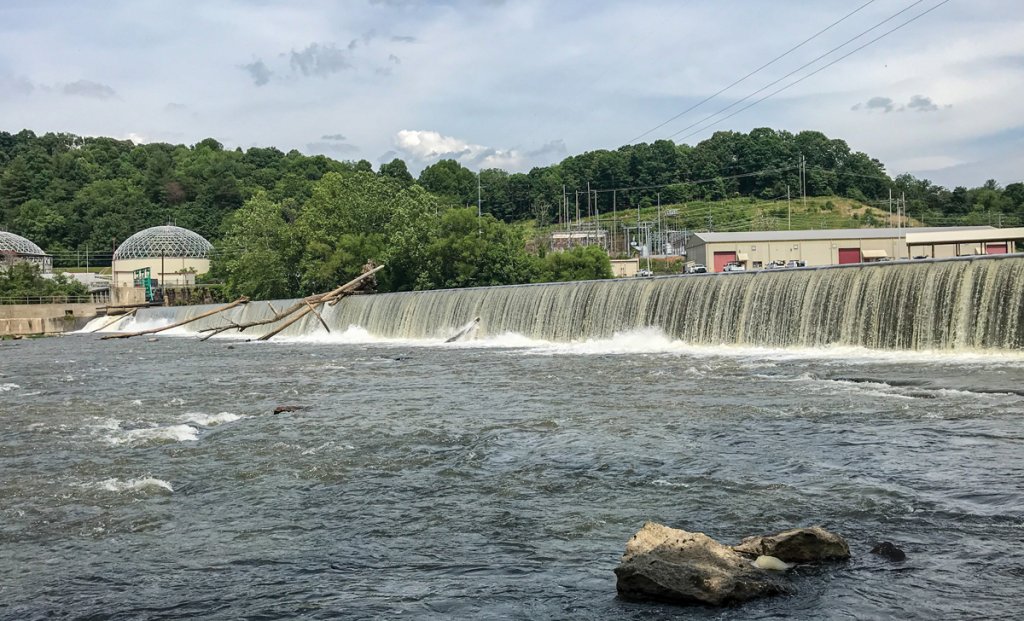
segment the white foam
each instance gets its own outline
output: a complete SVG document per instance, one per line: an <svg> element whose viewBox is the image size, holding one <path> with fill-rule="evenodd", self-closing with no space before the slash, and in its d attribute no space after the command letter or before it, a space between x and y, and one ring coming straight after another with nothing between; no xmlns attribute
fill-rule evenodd
<svg viewBox="0 0 1024 621"><path fill-rule="evenodd" d="M19 389L22 387L18 384L12 383L4 383L0 385L0 392L6 392Z"/></svg>
<svg viewBox="0 0 1024 621"><path fill-rule="evenodd" d="M199 412L186 413L181 419L185 422L191 422L201 426L208 427L236 421L244 417L240 415L228 412L221 412L217 414L207 414Z"/></svg>
<svg viewBox="0 0 1024 621"><path fill-rule="evenodd" d="M114 445L118 445L130 443L142 443L152 441L186 442L197 440L199 432L196 428L186 424L180 424L161 427L144 428L119 431L104 437L108 442Z"/></svg>
<svg viewBox="0 0 1024 621"><path fill-rule="evenodd" d="M168 492L173 492L173 486L168 482L161 479L149 477L127 480L123 480L116 478L107 479L98 483L97 486L105 490L114 492L139 491L162 489Z"/></svg>

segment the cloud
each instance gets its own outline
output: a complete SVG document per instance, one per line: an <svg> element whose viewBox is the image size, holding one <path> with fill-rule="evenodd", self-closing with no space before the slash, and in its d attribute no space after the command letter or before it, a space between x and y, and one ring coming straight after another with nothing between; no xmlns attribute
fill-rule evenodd
<svg viewBox="0 0 1024 621"><path fill-rule="evenodd" d="M257 59L256 61L242 66L242 68L248 72L256 86L262 86L268 83L273 74L262 59Z"/></svg>
<svg viewBox="0 0 1024 621"><path fill-rule="evenodd" d="M292 51L290 55L290 63L292 68L306 76L314 75L324 77L344 70L351 69L352 65L344 50L337 49L333 44L323 45L312 43L300 52Z"/></svg>
<svg viewBox="0 0 1024 621"><path fill-rule="evenodd" d="M164 107L164 112L182 112L188 110L188 106L184 104L173 102L168 102Z"/></svg>
<svg viewBox="0 0 1024 621"><path fill-rule="evenodd" d="M863 104L858 104L853 108L856 110L862 108L869 110L880 110L886 113L893 111L895 109L893 98L877 96L871 98Z"/></svg>
<svg viewBox="0 0 1024 621"><path fill-rule="evenodd" d="M455 137L443 135L436 131L420 130L402 130L396 133L394 141L396 149L416 166L423 164L429 164L442 159L454 159L467 166L480 169L489 168L501 168L512 171L523 170L533 164L535 159L566 153L566 146L562 140L551 141L532 151L523 152L517 149L502 149L474 144Z"/></svg>
<svg viewBox="0 0 1024 621"><path fill-rule="evenodd" d="M35 85L28 79L24 77L7 74L0 74L0 92L11 94L30 95L35 89Z"/></svg>
<svg viewBox="0 0 1024 621"><path fill-rule="evenodd" d="M329 134L321 136L321 140L330 141L345 141L347 137L339 133L337 134Z"/></svg>
<svg viewBox="0 0 1024 621"><path fill-rule="evenodd" d="M393 36L389 39L393 42L406 43L412 43L416 42L416 38L412 36Z"/></svg>
<svg viewBox="0 0 1024 621"><path fill-rule="evenodd" d="M115 90L109 86L88 80L80 80L64 85L61 90L65 95L85 97L99 99L109 99L114 98L118 95Z"/></svg>
<svg viewBox="0 0 1024 621"><path fill-rule="evenodd" d="M935 111L939 110L939 106L934 103L930 97L919 95L913 95L906 107L909 109L924 112Z"/></svg>
<svg viewBox="0 0 1024 621"><path fill-rule="evenodd" d="M529 151L525 154L531 158L539 158L547 156L555 156L560 157L564 156L569 152L563 139L556 139L546 143L537 149Z"/></svg>
<svg viewBox="0 0 1024 621"><path fill-rule="evenodd" d="M401 64L401 59L395 55L393 54L389 54L388 59L388 61L394 64Z"/></svg>
<svg viewBox="0 0 1024 621"><path fill-rule="evenodd" d="M897 112L902 112L906 110L912 110L920 112L926 112L937 111L941 108L930 97L922 95L913 95L910 99L908 103L897 105L892 98L879 96L873 97L863 103L857 103L850 109L856 111L862 110L873 111L880 111L884 113ZM951 108L951 105L946 105L945 108Z"/></svg>
<svg viewBox="0 0 1024 621"><path fill-rule="evenodd" d="M350 155L359 151L359 147L351 144L332 140L332 141L306 143L306 149L308 153L338 156Z"/></svg>

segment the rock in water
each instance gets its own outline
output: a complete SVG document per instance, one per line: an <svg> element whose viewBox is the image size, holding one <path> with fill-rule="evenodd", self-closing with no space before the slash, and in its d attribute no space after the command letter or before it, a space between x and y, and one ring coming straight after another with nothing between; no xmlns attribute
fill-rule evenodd
<svg viewBox="0 0 1024 621"><path fill-rule="evenodd" d="M785 571L793 567L794 564L785 562L773 556L761 555L754 562L754 566L762 569L774 571Z"/></svg>
<svg viewBox="0 0 1024 621"><path fill-rule="evenodd" d="M785 562L798 563L848 559L850 555L849 546L843 538L820 527L815 527L791 529L774 535L757 536L746 538L738 545L731 548L736 552L753 556L773 556Z"/></svg>
<svg viewBox="0 0 1024 621"><path fill-rule="evenodd" d="M300 405L280 405L275 408L273 412L275 414L298 411L306 409L310 406Z"/></svg>
<svg viewBox="0 0 1024 621"><path fill-rule="evenodd" d="M755 598L788 592L786 587L776 576L756 568L745 558L730 548L701 533L693 533L649 522L629 540L619 566L615 570L618 594L628 600L649 600L685 604L704 604L718 606L740 603Z"/></svg>
<svg viewBox="0 0 1024 621"><path fill-rule="evenodd" d="M870 552L880 556L890 561L898 562L906 560L906 555L903 550L900 549L890 542L883 542L873 547Z"/></svg>

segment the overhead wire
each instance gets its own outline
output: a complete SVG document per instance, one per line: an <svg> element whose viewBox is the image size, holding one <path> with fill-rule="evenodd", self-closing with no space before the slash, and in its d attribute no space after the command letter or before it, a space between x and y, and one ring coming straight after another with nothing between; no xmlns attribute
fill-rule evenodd
<svg viewBox="0 0 1024 621"><path fill-rule="evenodd" d="M917 0L906 7L871 27L788 73L716 112L671 134L668 138L673 138L686 131L704 123L746 101L771 87L796 74L866 35L925 1ZM749 108L782 91L818 73L879 40L936 9L951 0L943 1L924 12L840 57L809 74L728 116L722 118L687 135L681 139L684 140Z"/></svg>
<svg viewBox="0 0 1024 621"><path fill-rule="evenodd" d="M843 60L853 54L867 47L928 14L946 4L952 0L942 0L941 2L912 18L869 41L810 73L788 84L728 115L684 136L682 140L693 136L756 105L777 94L813 76Z"/></svg>
<svg viewBox="0 0 1024 621"><path fill-rule="evenodd" d="M729 90L790 54L862 10L874 2L876 0L870 0L852 11L781 54L725 87L660 124L644 132L628 141L628 143L632 143L657 130L685 115Z"/></svg>

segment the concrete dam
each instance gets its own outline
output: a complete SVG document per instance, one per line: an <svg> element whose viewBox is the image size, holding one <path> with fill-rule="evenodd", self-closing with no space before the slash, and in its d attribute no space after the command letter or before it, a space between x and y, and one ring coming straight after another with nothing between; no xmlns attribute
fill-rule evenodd
<svg viewBox="0 0 1024 621"><path fill-rule="evenodd" d="M937 260L874 263L835 267L592 281L350 296L335 306L325 306L321 313L333 332L359 327L380 338L446 340L479 318L474 337L484 338L513 333L533 339L560 342L602 339L633 330L657 329L673 340L700 345L731 344L772 347L818 347L839 345L891 350L969 350L1018 351L1024 348L1024 254ZM136 316L109 329L121 331L179 321L209 310L212 306L141 309ZM273 316L268 302L252 302L185 326L188 332ZM316 318L309 316L282 332L282 337L310 335L325 331ZM248 329L242 336L255 338L274 328L274 324ZM291 302L277 301L272 305L279 310Z"/></svg>

